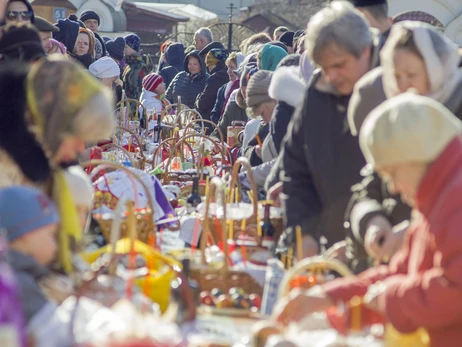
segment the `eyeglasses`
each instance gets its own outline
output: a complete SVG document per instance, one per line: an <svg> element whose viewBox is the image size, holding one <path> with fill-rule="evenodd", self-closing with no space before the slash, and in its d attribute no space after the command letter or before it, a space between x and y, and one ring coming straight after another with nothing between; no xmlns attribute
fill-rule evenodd
<svg viewBox="0 0 462 347"><path fill-rule="evenodd" d="M7 18L11 20L15 20L19 18L20 15L22 19L23 20L30 20L33 14L33 12L31 11L20 11L22 12L14 11L9 11L7 14Z"/></svg>

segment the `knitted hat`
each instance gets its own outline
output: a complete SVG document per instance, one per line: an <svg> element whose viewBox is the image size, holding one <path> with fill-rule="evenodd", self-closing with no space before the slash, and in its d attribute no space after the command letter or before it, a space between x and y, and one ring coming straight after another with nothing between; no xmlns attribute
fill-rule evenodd
<svg viewBox="0 0 462 347"><path fill-rule="evenodd" d="M58 32L60 29L49 22L43 18L38 16L35 16L35 21L34 25L35 25L39 32Z"/></svg>
<svg viewBox="0 0 462 347"><path fill-rule="evenodd" d="M94 62L89 66L89 70L95 77L100 78L111 78L116 77L120 75L120 69L118 65L112 58L108 57L102 57Z"/></svg>
<svg viewBox="0 0 462 347"><path fill-rule="evenodd" d="M240 81L240 86L242 87L246 87L251 76L251 72L253 68L256 68L256 64L254 63L248 63L243 67L242 72L240 75L241 76Z"/></svg>
<svg viewBox="0 0 462 347"><path fill-rule="evenodd" d="M250 79L247 86L246 95L246 102L248 107L253 107L257 106L262 103L272 100L268 93L268 91L271 81L272 75L271 71L261 70L255 73Z"/></svg>
<svg viewBox="0 0 462 347"><path fill-rule="evenodd" d="M205 61L207 67L212 65L216 65L220 62L224 64L225 63L228 56L228 54L226 50L218 48L214 48L207 53Z"/></svg>
<svg viewBox="0 0 462 347"><path fill-rule="evenodd" d="M85 11L80 15L80 19L83 23L84 22L87 20L92 19L97 20L99 26L100 24L100 18L98 14L95 11L89 10Z"/></svg>
<svg viewBox="0 0 462 347"><path fill-rule="evenodd" d="M289 31L287 32L286 32L280 36L279 41L283 43L288 47L292 47L293 46L294 32Z"/></svg>
<svg viewBox="0 0 462 347"><path fill-rule="evenodd" d="M101 36L102 40L103 38L104 43L106 43L111 40L111 38L107 36Z"/></svg>
<svg viewBox="0 0 462 347"><path fill-rule="evenodd" d="M199 53L200 56L205 56L213 49L225 49L222 43L214 41L210 43L202 49Z"/></svg>
<svg viewBox="0 0 462 347"><path fill-rule="evenodd" d="M124 55L125 42L124 38L120 37L118 37L114 40L110 40L106 42L106 49L110 56L115 59L119 61L123 59Z"/></svg>
<svg viewBox="0 0 462 347"><path fill-rule="evenodd" d="M447 146L455 137L460 136L462 129L462 124L446 107L434 100L427 97L415 95L410 93L405 93L387 100L371 112L367 117L360 131L360 143L361 149L368 163L380 167L391 165L407 163L430 163L437 159Z"/></svg>
<svg viewBox="0 0 462 347"><path fill-rule="evenodd" d="M141 51L140 50L140 39L138 35L134 34L129 34L124 37L125 43L131 48L137 52Z"/></svg>
<svg viewBox="0 0 462 347"><path fill-rule="evenodd" d="M53 202L39 190L34 188L22 186L13 186L0 190L0 229L5 229L7 233L7 237L10 242L28 233L48 225L58 223L59 217L57 210Z"/></svg>
<svg viewBox="0 0 462 347"><path fill-rule="evenodd" d="M75 206L84 206L90 208L91 210L93 202L92 200L93 190L93 186L90 178L81 167L77 166L72 166L63 172L68 186L72 195Z"/></svg>
<svg viewBox="0 0 462 347"><path fill-rule="evenodd" d="M163 77L155 73L152 73L145 76L142 81L142 85L143 89L144 89L151 92L155 92L155 91L160 84L164 82Z"/></svg>
<svg viewBox="0 0 462 347"><path fill-rule="evenodd" d="M0 41L0 52L2 60L32 61L45 55L44 49L43 49L39 35L35 28L32 24L15 23L11 23L1 28L2 33Z"/></svg>
<svg viewBox="0 0 462 347"><path fill-rule="evenodd" d="M378 5L382 5L387 4L387 0L354 0L353 3L355 7L365 7Z"/></svg>

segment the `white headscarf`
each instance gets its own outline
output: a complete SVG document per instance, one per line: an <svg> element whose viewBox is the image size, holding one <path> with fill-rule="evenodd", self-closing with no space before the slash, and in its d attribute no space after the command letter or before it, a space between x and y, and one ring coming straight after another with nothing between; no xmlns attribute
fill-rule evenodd
<svg viewBox="0 0 462 347"><path fill-rule="evenodd" d="M431 98L444 104L448 101L457 86L462 80L462 71L458 68L461 58L459 54L457 45L448 38L439 32L432 26L424 23L413 21L404 21L396 24L392 27L389 38L381 52L381 63L383 67L383 83L385 95L390 98L400 93L396 81L394 70L393 56L395 49L403 35L403 30L408 30L412 31L414 41L418 50L424 61L430 83L430 91L426 96Z"/></svg>

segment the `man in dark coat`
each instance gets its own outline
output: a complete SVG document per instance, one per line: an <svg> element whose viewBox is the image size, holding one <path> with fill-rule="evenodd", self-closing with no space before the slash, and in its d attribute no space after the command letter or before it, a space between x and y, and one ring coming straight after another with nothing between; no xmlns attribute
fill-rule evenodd
<svg viewBox="0 0 462 347"><path fill-rule="evenodd" d="M205 64L200 58L198 51L193 51L187 55L184 61L184 71L178 73L170 84L166 92L166 98L172 103L177 103L179 95L181 97L182 103L192 109L198 95L204 90L208 76Z"/></svg>
<svg viewBox="0 0 462 347"><path fill-rule="evenodd" d="M196 101L195 107L204 119L210 120L210 114L215 104L217 96L218 89L229 81L229 77L225 63L227 56L227 52L222 49L213 49L206 55L206 66L210 72L210 76L207 80L204 90L198 97Z"/></svg>
<svg viewBox="0 0 462 347"><path fill-rule="evenodd" d="M159 73L163 78L166 88L168 88L171 82L175 77L178 73L184 71L184 60L185 58L184 47L182 43L175 42L170 45L167 49L165 53L166 58L167 66L162 69Z"/></svg>
<svg viewBox="0 0 462 347"><path fill-rule="evenodd" d="M319 253L319 242L325 237L328 246L346 238L343 228L345 210L351 194L350 187L359 181L361 168L365 166L365 160L360 150L358 141L349 132L346 114L349 100L355 84L365 73L378 63L378 54L379 34L374 35L364 18L356 12L352 6L347 3L336 3L335 1L316 14L309 22L306 38L306 47L311 60L321 67L320 71L315 72L307 89L302 109L293 116L283 147L283 191L282 198L286 228L281 243L292 242L294 228L298 225L302 226L303 234L304 257Z"/></svg>
<svg viewBox="0 0 462 347"><path fill-rule="evenodd" d="M357 9L364 14L369 23L371 27L378 29L383 36L385 40L388 38L392 25L392 21L388 15L388 5L387 0L354 0L354 4Z"/></svg>

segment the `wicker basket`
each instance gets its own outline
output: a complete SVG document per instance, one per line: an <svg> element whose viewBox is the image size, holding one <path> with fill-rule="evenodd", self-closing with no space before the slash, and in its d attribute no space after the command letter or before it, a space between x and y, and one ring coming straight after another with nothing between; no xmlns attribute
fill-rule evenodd
<svg viewBox="0 0 462 347"><path fill-rule="evenodd" d="M223 291L227 291L233 287L238 287L242 288L248 293L254 293L262 295L263 289L252 276L245 272L231 270L228 265L229 255L228 243L224 241L224 256L225 262L222 267L216 268L207 265L205 258L205 250L208 237L210 234L210 219L208 215L211 201L214 191L221 192L222 196L223 204L225 204L225 196L221 181L218 177L213 177L211 182L206 200L205 217L203 221L203 226L201 235L200 246L202 257L202 263L199 265L193 265L191 269L191 277L197 281L202 291L217 288ZM228 239L226 224L226 216L219 222L225 235L225 239Z"/></svg>
<svg viewBox="0 0 462 347"><path fill-rule="evenodd" d="M133 131L127 128L120 126L119 126L115 128L119 130L122 132L126 132L130 133L135 140L140 150L138 153L136 158L133 158L134 165L132 166L134 167L144 171L146 167L146 164L147 160L144 154L143 148L143 144L139 136Z"/></svg>
<svg viewBox="0 0 462 347"><path fill-rule="evenodd" d="M121 165L113 163L98 160L95 160L82 164L82 167L97 166L91 173L91 177L94 177L101 171L108 168L113 169L118 169L124 171L125 173L139 182L145 191L147 196L149 206L145 209L135 211L136 223L136 229L138 233L138 238L143 242L147 242L150 234L156 235L157 228L154 222L154 205L148 188L138 175ZM105 218L101 215L95 213L94 218L98 223L105 238L109 240L113 218ZM121 238L128 237L128 226L126 218L124 218L121 225Z"/></svg>

